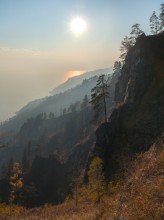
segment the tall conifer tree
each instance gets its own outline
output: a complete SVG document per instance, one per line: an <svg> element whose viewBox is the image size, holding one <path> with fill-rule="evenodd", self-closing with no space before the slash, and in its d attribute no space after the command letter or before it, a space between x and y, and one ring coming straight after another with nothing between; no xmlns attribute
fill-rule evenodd
<svg viewBox="0 0 164 220"><path fill-rule="evenodd" d="M160 30L163 31L164 29L164 4L161 4L160 13L159 17L160 25Z"/></svg>
<svg viewBox="0 0 164 220"><path fill-rule="evenodd" d="M99 203L101 198L101 197L105 191L105 177L103 173L103 162L101 158L99 157L95 157L92 161L90 165L88 173L89 183L90 193L92 197L95 201Z"/></svg>
<svg viewBox="0 0 164 220"><path fill-rule="evenodd" d="M101 113L104 112L104 121L107 122L107 102L106 104L107 99L109 96L109 86L108 82L105 78L105 75L100 75L98 78L96 86L91 90L91 99L90 103L92 104L94 111L94 117L93 122L97 120L99 118Z"/></svg>
<svg viewBox="0 0 164 220"><path fill-rule="evenodd" d="M154 11L150 18L150 25L151 33L154 34L158 34L160 30L160 24L158 16L157 16L155 11Z"/></svg>

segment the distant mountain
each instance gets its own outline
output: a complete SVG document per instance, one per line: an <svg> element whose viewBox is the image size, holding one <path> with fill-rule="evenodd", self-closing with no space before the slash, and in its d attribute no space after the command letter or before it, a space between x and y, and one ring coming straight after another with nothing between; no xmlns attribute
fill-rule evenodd
<svg viewBox="0 0 164 220"><path fill-rule="evenodd" d="M39 114L41 113L45 113L50 114L48 113L53 112L57 118L61 114L64 109L68 109L72 105L83 100L84 96L87 95L89 99L90 97L90 92L92 88L96 85L97 77L99 75L103 74L107 74L112 77L111 69L109 68L107 69L95 70L79 76L73 77L69 79L54 90L54 95L49 96L41 99L35 100L29 103L16 113L16 115L8 121L2 125L0 127L0 132L4 131L15 130L13 131L18 131L23 124L24 123L25 123L28 118L35 117Z"/></svg>
<svg viewBox="0 0 164 220"><path fill-rule="evenodd" d="M68 79L67 81L58 86L50 92L53 95L63 92L64 92L82 83L83 80L88 79L92 77L97 76L104 74L106 75L107 74L112 74L112 68L107 68L105 69L100 69L88 72L85 73L80 75L69 78Z"/></svg>
<svg viewBox="0 0 164 220"><path fill-rule="evenodd" d="M0 126L0 138L1 146L6 146L0 149L0 168L3 163L8 161L12 158L16 160L21 161L24 148L27 147L28 143L32 142L34 152L33 153L33 158L39 146L41 147L44 152L40 155L48 156L54 153L65 160L69 160L70 167L72 166L74 159L74 155L78 155L80 148L81 159L79 159L78 169L84 168L90 148L93 144L94 131L95 125L91 126L90 122L93 118L91 105L88 101L88 107L84 109L84 105L82 105L84 98L87 94L89 102L90 96L90 91L96 84L98 76L95 76L89 79L86 79L79 85L62 93L47 97L41 100L37 100L30 103L17 113L16 116L2 126ZM110 97L107 101L108 116L110 115L114 102L113 103L115 86L118 77L115 74L107 76L111 85L109 91ZM50 116L50 112L55 114ZM12 130L15 132L7 132Z"/></svg>
<svg viewBox="0 0 164 220"><path fill-rule="evenodd" d="M69 78L68 79L68 80L58 86L53 90L50 92L51 96L45 97L40 99L34 100L28 103L17 112L16 111L16 115L20 114L26 111L31 111L39 106L42 102L46 101L46 99L53 96L67 91L83 83L84 80L87 79L104 74L112 75L112 68L107 68L103 69L100 69L84 73L84 74L76 76ZM53 110L52 111L53 113Z"/></svg>
<svg viewBox="0 0 164 220"><path fill-rule="evenodd" d="M45 98L41 98L41 99L34 100L30 102L19 110L20 111L16 112L16 115L21 113L22 112L34 109L46 99L46 96Z"/></svg>

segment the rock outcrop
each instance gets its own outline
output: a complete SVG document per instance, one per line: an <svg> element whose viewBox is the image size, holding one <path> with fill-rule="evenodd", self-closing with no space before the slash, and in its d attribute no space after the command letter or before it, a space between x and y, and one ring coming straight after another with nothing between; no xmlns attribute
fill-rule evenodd
<svg viewBox="0 0 164 220"><path fill-rule="evenodd" d="M160 34L152 36L145 36L144 34L138 38L134 47L127 54L123 68L117 84L116 86L115 95L116 106L112 113L108 123L100 125L96 132L96 143L92 151L89 160L88 164L93 156L101 156L104 160L104 167L107 179L116 177L118 175L118 171L121 172L127 165L129 161L134 157L136 153L143 152L149 149L150 147L161 134L164 130L164 32Z"/></svg>

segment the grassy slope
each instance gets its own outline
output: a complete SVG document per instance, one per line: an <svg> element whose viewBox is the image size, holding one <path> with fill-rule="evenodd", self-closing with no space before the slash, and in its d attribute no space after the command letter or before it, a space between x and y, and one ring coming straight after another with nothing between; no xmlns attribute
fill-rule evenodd
<svg viewBox="0 0 164 220"><path fill-rule="evenodd" d="M47 220L94 220L98 219L105 220L124 220L122 219L131 220L140 220L138 219L147 220L160 220L164 219L164 208L163 204L164 198L164 150L164 134L161 139L151 147L149 151L143 154L138 155L136 159L132 164L131 169L128 173L126 178L121 185L117 183L117 186L110 184L108 191L101 200L100 204L96 204L91 201L87 194L87 189L81 189L78 208L75 208L73 200L69 200L63 204L57 206L47 205L43 207L27 210L21 207L15 206L10 206L0 205L0 219L4 219L17 220L21 219L28 220L38 220L42 219Z"/></svg>

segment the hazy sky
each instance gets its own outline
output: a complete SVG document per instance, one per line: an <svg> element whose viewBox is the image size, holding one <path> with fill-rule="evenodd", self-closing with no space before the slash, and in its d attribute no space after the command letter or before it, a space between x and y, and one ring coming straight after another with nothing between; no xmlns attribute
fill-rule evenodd
<svg viewBox="0 0 164 220"><path fill-rule="evenodd" d="M164 1L160 0L67 0L0 0L0 107L0 121L9 117L29 101L45 96L56 86L65 80L72 71L82 70L84 71L113 66L113 61L118 60L120 44L125 35L129 35L132 25L139 22L143 31L149 35L149 19L153 11L159 13L160 5ZM77 16L82 17L87 23L87 31L77 38L70 30L70 21Z"/></svg>

